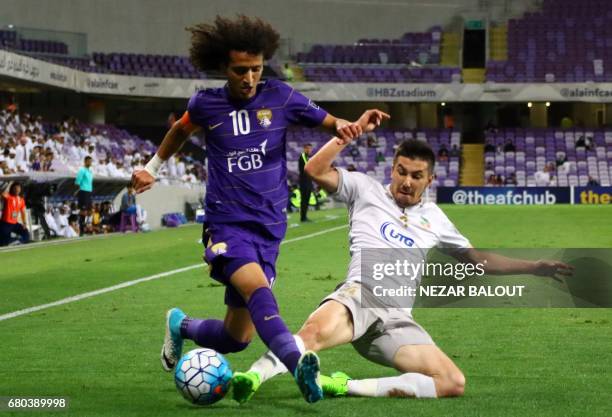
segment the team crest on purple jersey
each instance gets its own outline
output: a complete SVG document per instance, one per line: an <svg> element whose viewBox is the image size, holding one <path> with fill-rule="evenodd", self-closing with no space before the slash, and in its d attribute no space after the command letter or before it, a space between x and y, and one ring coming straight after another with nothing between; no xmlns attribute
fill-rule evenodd
<svg viewBox="0 0 612 417"><path fill-rule="evenodd" d="M259 125L264 128L268 128L272 123L272 111L269 109L262 109L258 111L257 111L256 115L259 122Z"/></svg>

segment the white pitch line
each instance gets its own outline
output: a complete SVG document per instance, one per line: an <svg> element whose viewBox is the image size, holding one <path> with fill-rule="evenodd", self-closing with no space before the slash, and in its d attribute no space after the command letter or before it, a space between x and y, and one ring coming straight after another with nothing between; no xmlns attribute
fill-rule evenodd
<svg viewBox="0 0 612 417"><path fill-rule="evenodd" d="M0 321L6 320L57 306L63 305L117 290L139 284L139 283L151 281L198 268L203 267L203 262L189 266L128 281L112 286L88 292L65 298L49 303L31 307L0 315ZM306 235L282 241L281 244L291 243L307 239L346 228L349 225L342 225Z"/></svg>

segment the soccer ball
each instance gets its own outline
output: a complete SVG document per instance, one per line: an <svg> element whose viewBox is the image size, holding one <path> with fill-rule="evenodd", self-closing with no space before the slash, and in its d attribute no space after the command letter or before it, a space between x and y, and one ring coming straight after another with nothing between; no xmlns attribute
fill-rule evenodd
<svg viewBox="0 0 612 417"><path fill-rule="evenodd" d="M229 390L232 373L228 362L224 356L214 350L205 348L199 348L186 353L177 364L175 368L175 383L178 390L186 400L194 404L201 405L210 405L222 399Z"/></svg>

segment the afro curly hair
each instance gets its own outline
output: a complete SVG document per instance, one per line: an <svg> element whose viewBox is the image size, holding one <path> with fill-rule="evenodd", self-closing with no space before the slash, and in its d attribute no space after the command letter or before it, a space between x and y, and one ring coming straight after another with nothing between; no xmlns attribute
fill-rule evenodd
<svg viewBox="0 0 612 417"><path fill-rule="evenodd" d="M191 61L196 68L201 71L217 71L229 63L229 54L231 50L245 52L256 55L261 53L265 60L271 59L279 46L280 35L271 25L258 18L250 18L244 15L238 15L234 20L217 15L214 24L201 23L187 28L191 33L191 46L189 52Z"/></svg>

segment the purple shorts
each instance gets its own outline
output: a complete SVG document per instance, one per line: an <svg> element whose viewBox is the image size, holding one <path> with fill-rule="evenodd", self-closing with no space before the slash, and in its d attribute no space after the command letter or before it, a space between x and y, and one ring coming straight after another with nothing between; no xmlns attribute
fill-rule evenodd
<svg viewBox="0 0 612 417"><path fill-rule="evenodd" d="M230 278L234 272L244 265L254 262L261 266L271 288L276 277L275 265L279 252L280 240L266 238L245 226L236 224L210 225L204 224L203 243L205 247L204 260L210 267L210 276L226 286L225 299L225 304L232 307L246 307L246 303L240 294L230 283Z"/></svg>

